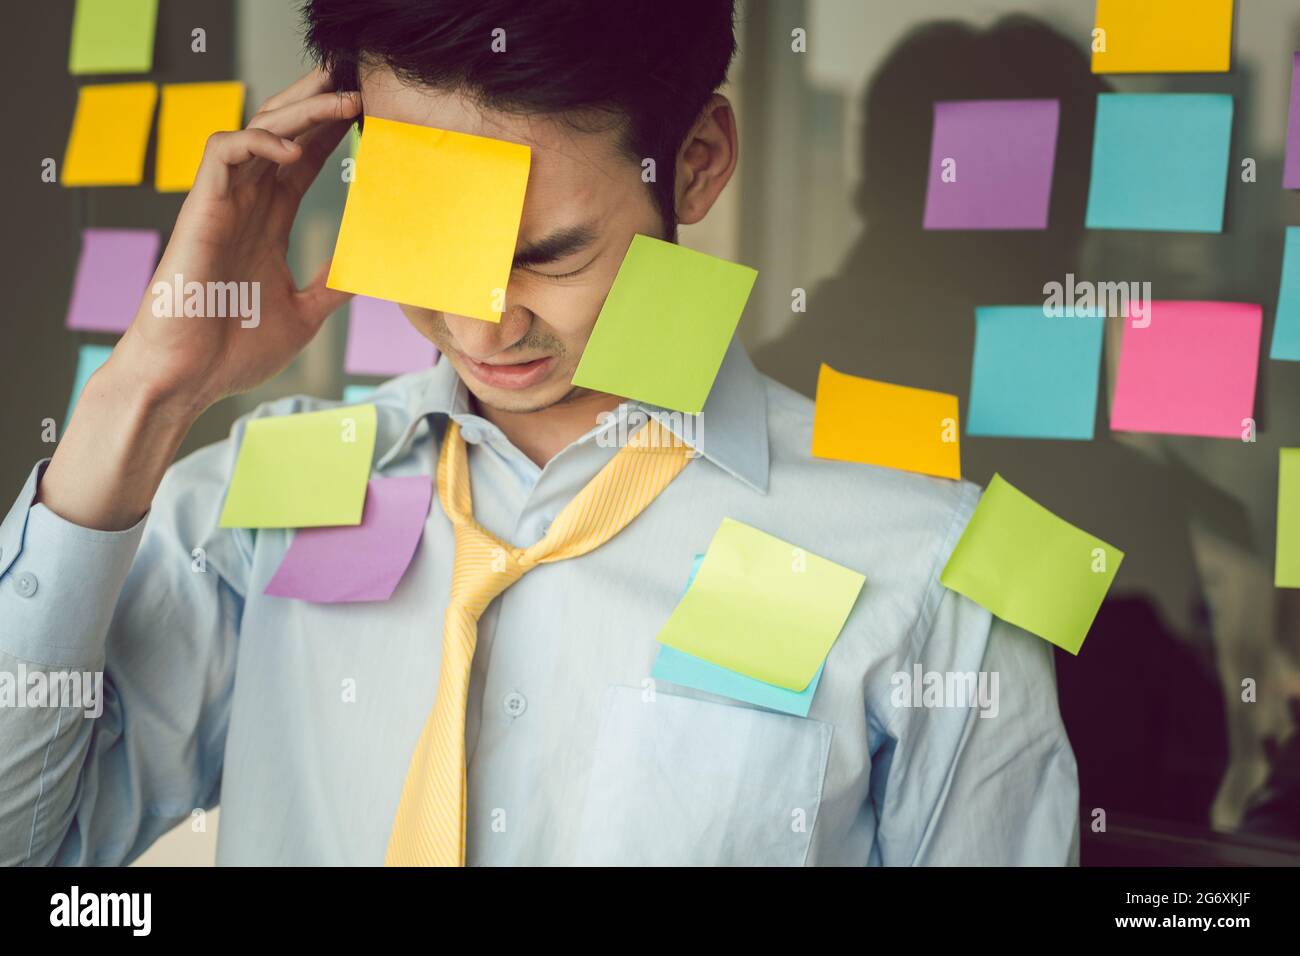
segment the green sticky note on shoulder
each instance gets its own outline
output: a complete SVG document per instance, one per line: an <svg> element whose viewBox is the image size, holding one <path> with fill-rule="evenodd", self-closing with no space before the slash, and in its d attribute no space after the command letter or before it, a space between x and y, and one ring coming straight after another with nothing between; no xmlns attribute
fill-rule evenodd
<svg viewBox="0 0 1300 956"><path fill-rule="evenodd" d="M221 527L275 528L358 525L361 521L376 434L376 411L373 403L294 415L254 419L247 424L219 523Z"/></svg>
<svg viewBox="0 0 1300 956"><path fill-rule="evenodd" d="M693 414L702 410L757 275L753 269L643 235L635 235L602 308L571 384Z"/></svg>
<svg viewBox="0 0 1300 956"><path fill-rule="evenodd" d="M866 579L860 574L733 519L725 519L710 544L694 580L657 637L662 644L759 681L795 692L808 688L845 623Z"/></svg>
<svg viewBox="0 0 1300 956"><path fill-rule="evenodd" d="M1282 448L1279 454L1279 485L1275 577L1276 587L1300 588L1300 448Z"/></svg>
<svg viewBox="0 0 1300 956"><path fill-rule="evenodd" d="M1073 654L1077 654L1123 559L1123 552L1061 519L995 474L990 482L941 575L941 581L947 588L962 594L1000 618L1041 637Z"/></svg>
<svg viewBox="0 0 1300 956"><path fill-rule="evenodd" d="M98 74L147 73L152 69L158 0L77 0L69 52L69 72L75 75Z"/></svg>

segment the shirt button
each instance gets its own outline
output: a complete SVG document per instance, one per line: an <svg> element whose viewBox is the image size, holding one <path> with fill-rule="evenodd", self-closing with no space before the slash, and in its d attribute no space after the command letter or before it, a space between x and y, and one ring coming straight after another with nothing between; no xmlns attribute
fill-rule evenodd
<svg viewBox="0 0 1300 956"><path fill-rule="evenodd" d="M480 431L472 427L462 429L461 433L464 440L469 443L478 443L482 437Z"/></svg>
<svg viewBox="0 0 1300 956"><path fill-rule="evenodd" d="M521 716L524 712L527 706L526 698L522 694L512 691L506 695L503 701L503 707L506 714L512 718Z"/></svg>
<svg viewBox="0 0 1300 956"><path fill-rule="evenodd" d="M34 595L38 588L38 582L36 576L28 572L21 572L14 577L14 587L18 594L23 597L30 597Z"/></svg>

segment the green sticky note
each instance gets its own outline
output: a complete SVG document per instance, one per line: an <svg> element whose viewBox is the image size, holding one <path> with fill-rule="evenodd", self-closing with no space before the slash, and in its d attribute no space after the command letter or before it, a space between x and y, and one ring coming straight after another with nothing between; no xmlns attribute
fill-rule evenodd
<svg viewBox="0 0 1300 956"><path fill-rule="evenodd" d="M95 74L148 73L152 68L158 0L78 0L74 15L69 54L69 72L74 75Z"/></svg>
<svg viewBox="0 0 1300 956"><path fill-rule="evenodd" d="M843 626L865 581L862 575L728 517L713 538L693 582L658 636L660 643L754 679L794 691L803 691L812 682Z"/></svg>
<svg viewBox="0 0 1300 956"><path fill-rule="evenodd" d="M995 474L990 482L941 575L941 582L1003 619L1045 639L1073 654L1077 654L1123 559L1123 552L1062 520Z"/></svg>
<svg viewBox="0 0 1300 956"><path fill-rule="evenodd" d="M376 412L373 404L269 418L253 419L247 424L219 523L221 527L273 528L358 525L361 521L376 432Z"/></svg>
<svg viewBox="0 0 1300 956"><path fill-rule="evenodd" d="M1276 587L1300 588L1300 448L1282 448L1280 453L1275 582Z"/></svg>
<svg viewBox="0 0 1300 956"><path fill-rule="evenodd" d="M571 384L685 412L701 412L758 273L753 269L643 235L635 235L604 303Z"/></svg>

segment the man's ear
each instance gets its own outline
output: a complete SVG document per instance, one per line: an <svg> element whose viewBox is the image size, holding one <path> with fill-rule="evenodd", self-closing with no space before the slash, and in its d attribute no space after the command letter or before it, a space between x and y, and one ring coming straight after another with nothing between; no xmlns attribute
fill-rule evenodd
<svg viewBox="0 0 1300 956"><path fill-rule="evenodd" d="M737 124L732 106L725 96L715 93L710 98L684 139L676 160L675 205L678 223L688 225L701 221L712 207L733 174L738 158Z"/></svg>

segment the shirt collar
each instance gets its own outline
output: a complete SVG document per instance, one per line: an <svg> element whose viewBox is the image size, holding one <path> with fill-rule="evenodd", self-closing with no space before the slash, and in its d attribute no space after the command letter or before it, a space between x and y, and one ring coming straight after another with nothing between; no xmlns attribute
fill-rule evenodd
<svg viewBox="0 0 1300 956"><path fill-rule="evenodd" d="M769 454L765 384L738 340L733 336L702 412L694 416L647 403L627 401L619 411L624 416L631 409L640 409L696 449L707 460L764 495L768 488ZM418 436L428 432L430 416L456 419L472 415L467 389L450 362L441 361L430 370L412 374L405 403L389 404L377 401L381 428L378 446L385 448L376 465L381 469L406 454ZM579 441L589 440L600 429L594 429Z"/></svg>

